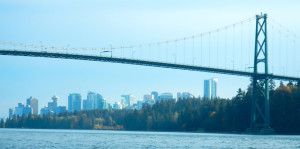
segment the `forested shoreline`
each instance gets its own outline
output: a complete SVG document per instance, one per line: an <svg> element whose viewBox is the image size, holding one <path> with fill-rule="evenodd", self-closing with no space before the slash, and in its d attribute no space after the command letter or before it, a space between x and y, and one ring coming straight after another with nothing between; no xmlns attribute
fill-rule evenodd
<svg viewBox="0 0 300 149"><path fill-rule="evenodd" d="M179 99L176 103L173 99L156 103L152 107L146 106L139 110L103 110L77 111L73 113L64 112L57 115L47 115L43 116L31 115L12 118L0 121L0 127L11 128L31 128L54 129L106 129L129 130L158 131L194 131L217 132L243 132L250 126L251 105L252 89L250 84L246 91L239 89L236 96L231 99L225 99L219 98L210 100L197 98L189 99ZM299 84L295 85L291 82L285 85L282 82L279 87L275 88L275 83L271 80L270 87L270 113L271 127L278 133L300 133L300 89ZM263 100L263 95L259 95L259 99ZM261 89L264 87L261 84Z"/></svg>

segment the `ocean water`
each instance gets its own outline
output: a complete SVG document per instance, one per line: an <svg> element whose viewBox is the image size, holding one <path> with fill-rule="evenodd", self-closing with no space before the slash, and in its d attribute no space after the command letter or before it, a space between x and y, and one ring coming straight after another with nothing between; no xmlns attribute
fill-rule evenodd
<svg viewBox="0 0 300 149"><path fill-rule="evenodd" d="M228 134L200 133L163 132L124 131L96 130L70 130L48 129L0 129L0 149L22 148L29 149L44 148L42 149L51 148L117 148L131 149L142 148L158 148L156 149L164 148L168 148L172 149L177 148L238 148L273 148L300 148L300 136L292 135L250 135Z"/></svg>

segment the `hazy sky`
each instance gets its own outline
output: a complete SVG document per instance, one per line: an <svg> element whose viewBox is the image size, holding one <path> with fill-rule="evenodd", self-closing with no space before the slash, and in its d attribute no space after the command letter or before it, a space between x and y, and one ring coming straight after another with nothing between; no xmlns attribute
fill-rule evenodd
<svg viewBox="0 0 300 149"><path fill-rule="evenodd" d="M261 12L266 13L299 36L299 14L300 2L289 0L284 1L264 0L241 1L235 0L224 1L214 0L209 1L191 0L182 1L176 0L168 0L164 1L154 0L149 1L131 0L123 1L119 0L103 1L96 0L92 1L67 0L21 1L1 0L0 5L0 41L6 41L40 45L78 47L100 47L130 45L161 41L197 34L221 27L252 17ZM245 89L249 82L249 78L201 72L196 72L139 66L98 62L41 58L6 56L0 56L0 117L6 117L8 113L8 108L15 107L18 102L25 102L28 97L32 96L39 99L39 108L45 107L55 93L60 97L58 105L67 105L67 98L69 93L80 93L85 100L88 91L93 91L101 94L110 104L120 100L121 94L134 94L135 100L141 100L143 95L153 91L173 93L187 91L197 96L203 96L203 80L215 77L219 79L218 88L218 96L228 98L234 96L238 88ZM289 71L296 76L300 74L299 67L284 65L280 68L283 74ZM242 63L239 68L243 70L246 63ZM134 55L133 51L127 51L127 55ZM0 49L7 48L0 44ZM172 56L169 56L169 61L173 61ZM141 53L144 57L149 55ZM199 58L196 62L200 63Z"/></svg>

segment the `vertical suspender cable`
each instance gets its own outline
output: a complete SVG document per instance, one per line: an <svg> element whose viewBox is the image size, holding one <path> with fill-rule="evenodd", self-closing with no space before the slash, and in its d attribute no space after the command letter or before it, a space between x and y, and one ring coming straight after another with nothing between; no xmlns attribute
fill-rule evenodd
<svg viewBox="0 0 300 149"><path fill-rule="evenodd" d="M274 46L275 48L274 43L274 29L272 25L271 26L271 49L270 47L268 52L270 53L271 50L271 59L272 69L272 73L274 73L274 53L275 49Z"/></svg>
<svg viewBox="0 0 300 149"><path fill-rule="evenodd" d="M219 30L217 30L217 45L216 43L217 49L217 66L215 67L219 68L218 62L219 58L218 54L219 56Z"/></svg>
<svg viewBox="0 0 300 149"><path fill-rule="evenodd" d="M148 48L149 55L147 56L149 56L149 60L151 60L151 45L149 45Z"/></svg>
<svg viewBox="0 0 300 149"><path fill-rule="evenodd" d="M241 70L243 70L243 62L242 64L243 60L243 22L241 22L241 39L240 37L241 41L241 49L240 47L241 53L241 61L240 66L241 64Z"/></svg>
<svg viewBox="0 0 300 149"><path fill-rule="evenodd" d="M286 65L285 72L286 70L286 75L288 75L288 71L289 73L288 69L289 71L288 67L291 65L289 65L289 61L290 61L288 57L289 49L288 38L286 35L286 51L285 49L286 57Z"/></svg>
<svg viewBox="0 0 300 149"><path fill-rule="evenodd" d="M203 45L202 39L203 41L202 37L202 33L201 35L201 67L202 65L202 60L203 56L202 55L203 53L202 52L203 48L202 47L203 46L202 43Z"/></svg>
<svg viewBox="0 0 300 149"><path fill-rule="evenodd" d="M248 63L249 67L251 63L250 64L250 59L251 55L250 57L251 51L250 53L251 49L250 51L251 46L250 45L251 41L250 43L251 39L251 23L249 18L249 31L248 44ZM250 69L249 68L249 70L250 70Z"/></svg>
<svg viewBox="0 0 300 149"><path fill-rule="evenodd" d="M192 60L193 62L192 62L194 66L194 36L193 35L192 42Z"/></svg>
<svg viewBox="0 0 300 149"><path fill-rule="evenodd" d="M209 66L208 64L209 68L211 65L212 67L210 59L211 54L211 50L210 52L211 48L210 45L211 47L210 42L211 42L210 39L211 33L209 31Z"/></svg>
<svg viewBox="0 0 300 149"><path fill-rule="evenodd" d="M157 60L160 61L160 44L157 44Z"/></svg>
<svg viewBox="0 0 300 149"><path fill-rule="evenodd" d="M121 54L124 59L124 49L122 47Z"/></svg>
<svg viewBox="0 0 300 149"><path fill-rule="evenodd" d="M175 62L176 64L177 56L177 46L178 42L177 44L178 40L176 40L175 45L175 55L174 53Z"/></svg>
<svg viewBox="0 0 300 149"><path fill-rule="evenodd" d="M279 53L278 57L280 66L279 70L283 71L281 67L282 67L281 58L281 33L279 30Z"/></svg>
<svg viewBox="0 0 300 149"><path fill-rule="evenodd" d="M225 69L227 69L227 26L225 29Z"/></svg>
<svg viewBox="0 0 300 149"><path fill-rule="evenodd" d="M233 70L234 70L235 56L235 25L233 25L233 41L232 45L233 43L232 47L232 51L234 52L232 52L233 56L232 65L233 63Z"/></svg>
<svg viewBox="0 0 300 149"><path fill-rule="evenodd" d="M186 52L186 39L184 37L184 46L183 44L184 48L184 63L185 65Z"/></svg>
<svg viewBox="0 0 300 149"><path fill-rule="evenodd" d="M167 42L166 47L166 54L167 52L166 57L166 62L168 62L168 58L169 48L169 42Z"/></svg>
<svg viewBox="0 0 300 149"><path fill-rule="evenodd" d="M296 77L297 73L296 75L297 71L295 65L297 63L296 60L296 51L295 40L293 40L293 54L294 52L293 57L293 63L292 61L293 65L293 69L295 72L294 71Z"/></svg>

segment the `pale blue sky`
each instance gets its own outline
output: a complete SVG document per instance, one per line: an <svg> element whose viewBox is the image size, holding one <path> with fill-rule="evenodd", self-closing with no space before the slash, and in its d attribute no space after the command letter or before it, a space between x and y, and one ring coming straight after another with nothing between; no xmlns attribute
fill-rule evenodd
<svg viewBox="0 0 300 149"><path fill-rule="evenodd" d="M237 0L223 1L183 1L173 0L161 1L157 0L147 1L134 0L124 1L119 0L105 1L84 1L74 0L63 1L57 0L45 1L21 1L1 0L0 5L0 41L6 41L49 46L90 47L106 47L111 44L115 46L132 45L173 39L205 32L249 18L261 12L266 12L271 17L299 36L299 14L300 2L289 0L285 1L255 0L246 2ZM218 88L218 96L228 98L234 96L238 88L246 88L249 82L249 78L208 73L128 65L97 62L40 58L5 56L0 56L0 117L8 116L8 108L15 107L18 102L25 102L28 97L32 96L39 99L39 108L44 107L55 93L60 97L59 105L67 105L67 97L69 93L78 92L85 98L88 91L93 91L101 94L111 103L120 100L121 94L127 94L131 93L135 95L135 100L141 100L143 95L152 91L176 93L178 91L188 91L198 96L203 96L203 80L214 77L219 79ZM293 66L279 63L278 73L287 73L299 76L300 72L299 65ZM149 57L147 49L133 49L138 52L133 52L127 49L124 52L127 57ZM171 43L168 55L158 54L153 51L152 56L161 55L169 62L174 62L173 50ZM187 59L187 63L191 64L191 41L187 41ZM251 51L254 44L254 39L247 39L242 43L244 48L251 41ZM276 43L281 39L274 37L273 42L269 41L269 48L276 47ZM244 62L234 67L243 70L248 62ZM199 55L199 45L195 44L195 53ZM289 45L293 47L292 43L281 41L283 45ZM244 37L247 32L248 26L244 24ZM294 58L299 58L299 47ZM275 51L273 57L282 55ZM232 62L228 61L227 67L232 67ZM1 50L8 47L0 45ZM242 58L247 59L245 51ZM184 58L178 56L178 62ZM194 63L200 63L199 57ZM114 52L121 55L121 51ZM219 54L220 59L225 56ZM224 65L222 60L219 65ZM239 34L237 29L235 34ZM254 29L250 34L254 34ZM178 46L183 46L180 42ZM158 47L162 49L167 47ZM199 40L194 42L199 43Z"/></svg>

